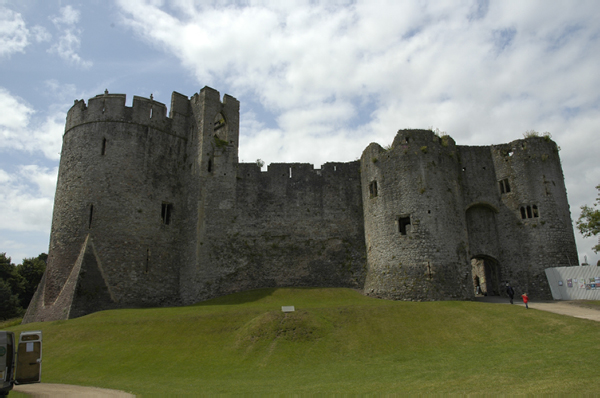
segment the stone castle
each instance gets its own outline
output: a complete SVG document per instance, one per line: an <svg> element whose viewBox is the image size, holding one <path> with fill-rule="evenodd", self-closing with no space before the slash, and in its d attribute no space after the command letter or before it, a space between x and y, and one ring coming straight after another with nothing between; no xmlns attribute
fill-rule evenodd
<svg viewBox="0 0 600 398"><path fill-rule="evenodd" d="M372 296L400 300L473 299L475 278L479 279L484 293L503 294L503 283L509 280L519 294L526 291L535 298L552 298L544 272L547 267L576 265L578 260L570 213L557 145L547 137L533 137L493 146L458 146L450 136L438 136L428 130L400 130L388 149L372 142L364 151L360 160L344 163L326 163L319 169L304 163L272 163L264 173L258 164L238 162L239 124L239 101L207 87L190 98L173 92L169 116L165 104L135 96L132 107L125 106L126 95L105 93L85 101L77 100L67 115L55 200L47 269L23 322L67 319L110 308L184 305L235 292L266 287L350 287Z"/></svg>

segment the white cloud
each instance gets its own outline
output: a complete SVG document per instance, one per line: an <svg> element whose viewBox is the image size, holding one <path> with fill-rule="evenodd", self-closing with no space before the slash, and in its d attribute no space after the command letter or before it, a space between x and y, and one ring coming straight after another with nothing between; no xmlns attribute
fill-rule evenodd
<svg viewBox="0 0 600 398"><path fill-rule="evenodd" d="M69 5L60 9L60 16L51 16L49 20L58 27L62 25L72 26L78 23L80 16L80 12Z"/></svg>
<svg viewBox="0 0 600 398"><path fill-rule="evenodd" d="M80 12L69 5L60 9L60 15L56 16L51 16L50 19L58 30L60 34L57 42L51 46L48 52L55 53L65 60L73 64L86 68L92 67L92 62L82 59L78 53L81 43L80 37L82 33L81 29L77 28L76 25L79 22Z"/></svg>
<svg viewBox="0 0 600 398"><path fill-rule="evenodd" d="M55 112L46 116L43 120L32 120L32 115L34 115L34 110L21 99L13 96L4 88L0 87L0 148L3 150L13 149L30 152L41 151L47 159L56 160L60 159L60 151L62 143L62 135L64 131L64 121L66 117L65 113L61 111Z"/></svg>
<svg viewBox="0 0 600 398"><path fill-rule="evenodd" d="M31 28L31 33L33 37L36 42L43 42L50 41L52 37L52 35L48 32L46 28L42 26L36 25Z"/></svg>
<svg viewBox="0 0 600 398"><path fill-rule="evenodd" d="M17 52L24 52L24 48L29 44L28 39L29 32L21 15L0 5L0 56L8 56Z"/></svg>
<svg viewBox="0 0 600 398"><path fill-rule="evenodd" d="M593 187L600 182L600 166L597 161L597 127L600 120L600 75L597 68L600 63L600 7L594 2L579 3L535 1L506 1L496 2L456 1L354 2L347 4L322 4L318 2L287 2L280 4L256 1L243 6L228 3L215 5L183 0L170 2L134 0L118 0L125 22L148 43L176 56L197 78L201 85L224 84L242 103L257 102L274 115L276 126L266 127L255 119L247 124L242 120L240 158L252 161L258 157L268 161L308 161L319 165L328 160L354 160L371 141L389 144L399 128L438 127L447 132L461 145L490 145L519 139L526 130L550 131L560 146L573 217L577 217L580 204L593 202ZM578 238L580 253L587 253L592 243Z"/></svg>
<svg viewBox="0 0 600 398"><path fill-rule="evenodd" d="M26 127L30 116L34 111L19 98L13 96L5 89L0 86L0 110L1 114L0 121L0 127L4 138L14 138L9 135L13 135L15 130L20 130Z"/></svg>
<svg viewBox="0 0 600 398"><path fill-rule="evenodd" d="M19 166L16 173L11 174L0 168L0 213L3 219L1 229L17 231L38 231L47 233L50 229L54 190L58 173L58 168L50 169L34 165Z"/></svg>
<svg viewBox="0 0 600 398"><path fill-rule="evenodd" d="M392 99L410 98L412 104L437 107L436 100L444 97L464 103L463 110L473 106L485 109L503 102L506 96L515 96L522 106L522 96L544 96L547 108L569 96L588 97L596 92L585 78L593 77L596 57L588 46L599 47L596 41L585 42L585 46L567 45L550 52L548 47L575 18L561 9L543 20L544 30L531 29L530 22L542 23L535 7L523 7L511 2L502 7L495 4L484 19L472 24L466 18L473 8L466 3L462 6L421 6L416 3L390 6L374 5L360 2L353 7L297 6L292 9L274 9L259 5L233 8L196 8L189 2L178 2L179 18L154 4L137 1L122 1L121 6L128 15L128 23L145 39L176 55L202 82L224 79L238 92L257 94L265 107L282 112L297 111L304 114L307 107L320 108L332 98L342 103L360 94L374 95L384 103ZM501 54L497 53L497 32L506 30L514 33ZM591 37L599 31L588 14L578 34ZM581 73L564 74L561 81L551 80L558 72L581 69ZM510 19L512 6L530 16ZM572 58L585 61L575 65Z"/></svg>

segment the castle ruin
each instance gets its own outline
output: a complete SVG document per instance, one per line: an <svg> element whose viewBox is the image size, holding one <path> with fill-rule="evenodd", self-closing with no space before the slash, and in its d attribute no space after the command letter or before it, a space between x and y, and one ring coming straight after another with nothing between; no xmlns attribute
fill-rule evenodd
<svg viewBox="0 0 600 398"><path fill-rule="evenodd" d="M547 137L533 137L493 146L458 146L450 136L438 136L428 130L400 130L389 149L372 142L358 161L323 164L320 170L306 163L271 163L265 173L257 164L238 162L239 124L239 101L207 87L190 98L173 92L168 118L165 104L134 95L132 108L125 105L126 95L105 93L85 101L77 100L67 115L54 207L47 269L24 319L24 323L74 318L102 309L184 305L235 292L266 287L350 287L372 296L398 300L462 300L474 298L474 277L479 277L487 294L503 294L503 281L510 281L517 292L528 292L531 297L551 299L544 268L575 265L579 263L557 144Z"/></svg>

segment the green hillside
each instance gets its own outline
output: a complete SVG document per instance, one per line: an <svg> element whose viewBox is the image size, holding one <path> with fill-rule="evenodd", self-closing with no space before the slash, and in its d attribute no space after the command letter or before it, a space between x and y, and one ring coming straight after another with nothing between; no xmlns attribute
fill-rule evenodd
<svg viewBox="0 0 600 398"><path fill-rule="evenodd" d="M44 334L43 381L115 388L143 395L163 393L178 394L350 393L354 394L377 393L597 393L600 350L600 323L509 305L454 301L413 303L372 299L348 289L265 289L228 296L187 307L106 311L71 320L9 327L14 331L42 329ZM281 305L295 305L296 312L283 314Z"/></svg>

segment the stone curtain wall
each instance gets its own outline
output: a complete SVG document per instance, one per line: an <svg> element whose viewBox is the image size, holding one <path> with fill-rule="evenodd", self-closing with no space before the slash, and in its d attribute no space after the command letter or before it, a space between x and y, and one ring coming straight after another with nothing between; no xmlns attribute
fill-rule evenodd
<svg viewBox="0 0 600 398"><path fill-rule="evenodd" d="M104 93L89 100L88 105L78 100L68 113L56 193L47 270L23 322L65 319L108 308L189 304L217 296L250 289L284 286L351 287L380 298L409 300L472 299L474 294L472 264L480 264L490 293L503 294L502 282L509 280L517 292L528 292L532 297L551 298L544 271L547 267L576 265L578 261L564 181L556 144L546 137L534 137L489 147L458 147L450 136L438 136L428 130L400 130L389 149L371 143L357 162L324 164L320 170L303 163L270 164L265 173L255 164L239 164L239 101L207 87L190 98L173 92L169 117L165 105L149 99L134 96L132 108L125 106L125 95Z"/></svg>

